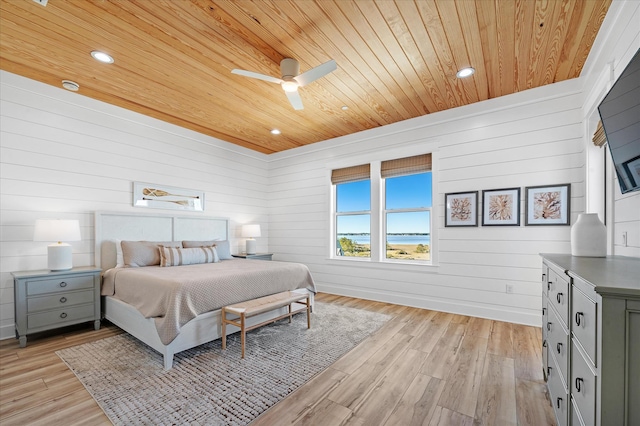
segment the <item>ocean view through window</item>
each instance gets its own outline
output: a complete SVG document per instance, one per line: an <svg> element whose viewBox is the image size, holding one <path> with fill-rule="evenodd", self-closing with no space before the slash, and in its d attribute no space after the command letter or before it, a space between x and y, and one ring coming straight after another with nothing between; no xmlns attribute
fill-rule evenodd
<svg viewBox="0 0 640 426"><path fill-rule="evenodd" d="M335 257L345 257L366 258L376 261L409 261L421 263L430 261L432 249L431 230L432 186L431 159L429 154L420 156L371 164L369 179L363 179L361 175L357 181L334 182L335 194L334 229ZM377 207L372 211L372 205ZM379 231L372 233L372 229Z"/></svg>

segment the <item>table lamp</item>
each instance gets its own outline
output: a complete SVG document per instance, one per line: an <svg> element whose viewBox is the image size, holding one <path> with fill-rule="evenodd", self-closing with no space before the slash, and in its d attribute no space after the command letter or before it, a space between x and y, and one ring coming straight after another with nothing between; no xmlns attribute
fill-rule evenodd
<svg viewBox="0 0 640 426"><path fill-rule="evenodd" d="M256 240L252 237L257 237L261 236L261 230L259 224L247 224L242 226L242 237L249 237L246 241L246 254L256 254Z"/></svg>
<svg viewBox="0 0 640 426"><path fill-rule="evenodd" d="M39 219L37 219L35 225L33 241L56 241L48 246L48 268L52 271L59 271L72 269L72 247L65 242L72 241L77 241L81 240L79 220Z"/></svg>

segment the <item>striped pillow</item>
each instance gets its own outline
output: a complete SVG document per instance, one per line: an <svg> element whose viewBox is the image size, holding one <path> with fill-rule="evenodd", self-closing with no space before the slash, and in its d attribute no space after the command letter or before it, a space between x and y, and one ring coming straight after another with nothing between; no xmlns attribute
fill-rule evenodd
<svg viewBox="0 0 640 426"><path fill-rule="evenodd" d="M185 265L209 263L216 263L220 261L218 255L214 246L207 246L195 248L167 247L161 245L159 246L160 258L160 266L165 267Z"/></svg>

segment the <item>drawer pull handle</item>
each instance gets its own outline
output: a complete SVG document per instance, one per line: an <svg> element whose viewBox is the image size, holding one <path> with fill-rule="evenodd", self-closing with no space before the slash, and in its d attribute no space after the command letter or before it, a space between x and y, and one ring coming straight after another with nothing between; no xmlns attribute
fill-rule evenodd
<svg viewBox="0 0 640 426"><path fill-rule="evenodd" d="M543 273L542 276L542 280L544 283L546 276L547 275Z"/></svg>
<svg viewBox="0 0 640 426"><path fill-rule="evenodd" d="M557 348L556 346L558 354L560 354L561 353L562 343L557 343Z"/></svg>
<svg viewBox="0 0 640 426"><path fill-rule="evenodd" d="M562 401L562 398L558 397L557 400L557 404L556 404L558 409L560 409L560 405Z"/></svg>
<svg viewBox="0 0 640 426"><path fill-rule="evenodd" d="M60 298L60 302L63 303L65 303L67 300L67 298L63 296L63 297Z"/></svg>
<svg viewBox="0 0 640 426"><path fill-rule="evenodd" d="M550 291L550 287L552 283L553 282L549 281L547 283L548 291Z"/></svg>
<svg viewBox="0 0 640 426"><path fill-rule="evenodd" d="M60 318L65 318L67 317L67 313L64 312L60 314Z"/></svg>
<svg viewBox="0 0 640 426"><path fill-rule="evenodd" d="M551 331L551 324L553 323L549 322L547 324L547 330L550 331Z"/></svg>
<svg viewBox="0 0 640 426"><path fill-rule="evenodd" d="M550 375L552 368L553 367L548 366L547 369L547 374Z"/></svg>
<svg viewBox="0 0 640 426"><path fill-rule="evenodd" d="M576 325L580 326L581 324L581 319L584 315L583 312L576 312L575 317L575 319Z"/></svg>
<svg viewBox="0 0 640 426"><path fill-rule="evenodd" d="M575 381L575 387L577 391L577 392L581 392L581 387L583 382L584 382L582 378L576 378Z"/></svg>
<svg viewBox="0 0 640 426"><path fill-rule="evenodd" d="M63 288L67 286L67 283L63 281L64 282L60 282L59 286Z"/></svg>
<svg viewBox="0 0 640 426"><path fill-rule="evenodd" d="M542 344L543 347L547 347L547 342L545 339Z"/></svg>
<svg viewBox="0 0 640 426"><path fill-rule="evenodd" d="M561 299L563 295L563 293L557 293L556 300L558 301L556 302L560 304L562 303Z"/></svg>
<svg viewBox="0 0 640 426"><path fill-rule="evenodd" d="M546 313L546 308L542 308L542 314L545 315Z"/></svg>

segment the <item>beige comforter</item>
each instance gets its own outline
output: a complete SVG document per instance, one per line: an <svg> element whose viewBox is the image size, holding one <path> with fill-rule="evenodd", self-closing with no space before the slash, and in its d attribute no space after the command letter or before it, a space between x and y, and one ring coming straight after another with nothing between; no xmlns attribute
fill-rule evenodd
<svg viewBox="0 0 640 426"><path fill-rule="evenodd" d="M106 271L103 276L102 295L115 297L135 307L147 318L153 318L161 341L165 345L173 341L179 333L182 326L199 314L218 309L224 306L284 291L305 288L315 293L315 285L307 266L297 263L235 259L216 263L166 267L154 266L134 268L116 268Z"/></svg>

